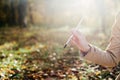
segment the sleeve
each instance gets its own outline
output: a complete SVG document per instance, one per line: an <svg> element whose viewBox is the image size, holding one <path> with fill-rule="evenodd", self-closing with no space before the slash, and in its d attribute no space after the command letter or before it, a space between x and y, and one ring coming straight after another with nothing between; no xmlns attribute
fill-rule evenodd
<svg viewBox="0 0 120 80"><path fill-rule="evenodd" d="M89 46L91 46L91 50L84 56L84 58L97 64L98 64L108 67L114 67L120 60L120 18L118 18L117 22L116 20L114 26L113 27L111 37L110 42L105 51L102 50L92 45Z"/></svg>

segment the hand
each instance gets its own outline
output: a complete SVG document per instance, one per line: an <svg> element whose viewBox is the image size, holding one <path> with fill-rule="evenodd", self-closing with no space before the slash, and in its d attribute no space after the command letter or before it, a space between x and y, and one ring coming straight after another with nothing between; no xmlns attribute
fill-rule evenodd
<svg viewBox="0 0 120 80"><path fill-rule="evenodd" d="M72 31L73 37L71 41L73 45L77 46L80 50L80 51L85 52L87 52L90 48L88 44L88 42L83 34L77 30L74 30Z"/></svg>

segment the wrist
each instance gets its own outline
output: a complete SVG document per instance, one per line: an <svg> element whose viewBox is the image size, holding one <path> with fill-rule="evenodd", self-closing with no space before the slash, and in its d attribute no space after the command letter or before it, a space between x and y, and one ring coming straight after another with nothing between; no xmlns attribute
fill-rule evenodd
<svg viewBox="0 0 120 80"><path fill-rule="evenodd" d="M86 53L89 53L91 50L91 46L89 44L87 48L86 46L86 49L82 50L80 50L81 52L84 56L88 54Z"/></svg>
<svg viewBox="0 0 120 80"><path fill-rule="evenodd" d="M85 46L81 48L82 47L79 48L81 52L88 52L90 48L90 45L88 44L86 45Z"/></svg>
<svg viewBox="0 0 120 80"><path fill-rule="evenodd" d="M84 52L89 52L87 51L91 50L91 45L90 47L89 43L83 51Z"/></svg>

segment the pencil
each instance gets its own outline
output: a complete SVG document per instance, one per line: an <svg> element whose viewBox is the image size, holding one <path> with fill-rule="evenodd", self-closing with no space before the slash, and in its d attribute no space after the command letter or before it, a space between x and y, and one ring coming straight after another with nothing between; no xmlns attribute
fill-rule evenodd
<svg viewBox="0 0 120 80"><path fill-rule="evenodd" d="M65 49L71 40L73 36L74 35L71 35L66 42L64 46ZM82 17L79 22L75 29L76 31L78 29L83 20L83 17Z"/></svg>

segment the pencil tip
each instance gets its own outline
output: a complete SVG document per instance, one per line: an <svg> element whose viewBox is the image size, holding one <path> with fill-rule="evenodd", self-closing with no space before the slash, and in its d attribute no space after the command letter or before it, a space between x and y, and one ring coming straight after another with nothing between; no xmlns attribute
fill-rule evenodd
<svg viewBox="0 0 120 80"><path fill-rule="evenodd" d="M67 46L67 44L65 44L64 47L65 49Z"/></svg>

